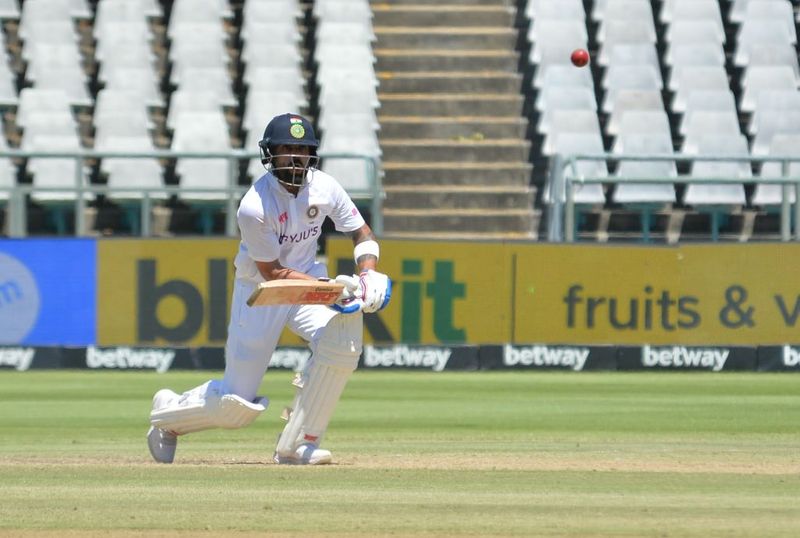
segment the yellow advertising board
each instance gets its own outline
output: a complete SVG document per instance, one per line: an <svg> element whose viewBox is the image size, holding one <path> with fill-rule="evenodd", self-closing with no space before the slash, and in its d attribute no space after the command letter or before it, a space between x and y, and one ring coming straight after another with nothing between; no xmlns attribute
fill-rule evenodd
<svg viewBox="0 0 800 538"><path fill-rule="evenodd" d="M153 239L149 240L98 240L98 283L97 340L99 345L143 345L176 344L190 346L224 346L227 330L230 296L234 274L233 260L238 249L238 239ZM302 342L286 330L280 343L284 345L296 345Z"/></svg>
<svg viewBox="0 0 800 538"><path fill-rule="evenodd" d="M778 344L797 340L796 325L800 312L800 285L793 269L800 260L800 245L788 244L708 244L673 247L620 247L601 245L530 245L517 251L518 282L515 288L515 340L519 342L619 344Z"/></svg>
<svg viewBox="0 0 800 538"><path fill-rule="evenodd" d="M385 311L367 319L367 339L426 344L445 342L479 344L505 342L525 343L757 345L796 342L800 314L800 284L794 268L800 263L800 244L717 244L673 246L560 245L537 243L454 243L383 240L380 268L394 279L393 299ZM352 245L346 239L329 242L331 272L351 261Z"/></svg>
<svg viewBox="0 0 800 538"><path fill-rule="evenodd" d="M98 325L97 338L100 345L177 343L196 346L224 344L227 323L229 298L233 276L233 258L237 250L238 241L227 239L214 240L192 239L160 239L156 240L103 240L98 242Z"/></svg>
<svg viewBox="0 0 800 538"><path fill-rule="evenodd" d="M381 240L381 254L379 269L393 279L393 296L388 306L380 313L365 315L365 342L440 343L481 343L510 341L512 324L511 293L513 280L511 246L505 243L439 242ZM348 239L329 239L327 247L329 274L354 271L352 242Z"/></svg>
<svg viewBox="0 0 800 538"><path fill-rule="evenodd" d="M365 342L432 343L525 343L757 345L796 342L800 310L800 284L795 269L800 263L800 244L754 244L662 246L564 245L533 243L444 242L381 240L380 270L390 275L394 284L392 300L386 310L365 316ZM98 345L153 345L222 346L225 340L237 239L155 239L151 240L98 240L98 272L97 341ZM353 272L352 241L341 236L328 239L328 264L330 275ZM297 346L303 342L286 330L280 344Z"/></svg>

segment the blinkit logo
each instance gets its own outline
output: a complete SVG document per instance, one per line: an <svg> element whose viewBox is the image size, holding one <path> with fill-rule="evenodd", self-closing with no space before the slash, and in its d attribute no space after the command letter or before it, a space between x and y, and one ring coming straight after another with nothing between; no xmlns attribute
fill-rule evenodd
<svg viewBox="0 0 800 538"><path fill-rule="evenodd" d="M310 350L304 349L280 348L275 350L271 357L269 364L269 368L286 368L298 372L303 370L311 354Z"/></svg>
<svg viewBox="0 0 800 538"><path fill-rule="evenodd" d="M153 369L160 373L168 371L176 355L175 350L163 349L135 349L127 347L100 349L90 345L86 351L86 364L89 369Z"/></svg>
<svg viewBox="0 0 800 538"><path fill-rule="evenodd" d="M590 353L590 349L573 347L553 347L542 345L519 347L506 344L503 349L503 365L509 366L559 367L579 371L583 370Z"/></svg>
<svg viewBox="0 0 800 538"><path fill-rule="evenodd" d="M722 348L689 348L681 346L658 348L645 345L642 349L641 361L643 366L647 368L658 367L684 369L709 369L716 372L723 369L730 354L730 350Z"/></svg>
<svg viewBox="0 0 800 538"><path fill-rule="evenodd" d="M800 364L800 349L787 345L782 346L782 354L783 366L791 368L797 368Z"/></svg>
<svg viewBox="0 0 800 538"><path fill-rule="evenodd" d="M19 371L27 371L30 367L35 355L35 348L9 347L11 348L0 348L0 366L8 366L13 367Z"/></svg>
<svg viewBox="0 0 800 538"><path fill-rule="evenodd" d="M452 353L452 349L444 347L410 347L401 345L384 348L376 348L372 346L364 346L364 366L372 368L379 367L405 367L428 368L437 372L444 370Z"/></svg>

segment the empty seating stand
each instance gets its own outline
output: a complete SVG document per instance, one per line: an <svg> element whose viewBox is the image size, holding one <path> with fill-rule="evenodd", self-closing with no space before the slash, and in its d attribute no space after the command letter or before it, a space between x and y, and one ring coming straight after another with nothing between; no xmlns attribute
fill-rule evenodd
<svg viewBox="0 0 800 538"><path fill-rule="evenodd" d="M578 161L570 172L574 177L609 177L614 183L580 185L574 190L576 239L607 241L749 240L777 238L777 215L786 194L793 205L795 192L769 180L799 173L800 165L788 161L751 164L745 158L795 157L800 133L800 69L797 38L798 9L787 0L528 0L516 3L523 87L533 165L531 181L538 189L536 209L544 211L565 199L544 163L556 155L608 153L609 161ZM0 0L0 20L17 22L3 25L3 60L0 64L0 104L6 116L6 135L0 147L68 151L88 149L137 153L163 149L198 152L243 148L255 154L267 122L278 113L298 112L311 118L321 137L322 166L357 196L369 197L370 160L382 160L380 118L392 117L390 101L378 99L381 86L403 87L401 71L375 71L383 28L372 23L381 9L366 0L99 0ZM33 234L70 234L74 189L79 170L86 185L107 186L107 194L84 196L90 208L89 233L140 234L143 198L129 187L152 189L148 227L158 234L220 233L230 175L242 189L265 172L259 158L243 160L237 173L224 159L96 159L79 164L74 159L0 159L0 208L8 208L8 188L19 182L42 188L31 196L28 226ZM593 59L587 68L575 68L568 59L575 48L588 48ZM684 184L682 179L719 177L727 182ZM654 153L666 156L661 160L625 159ZM369 160L333 157L354 152ZM178 186L178 195L158 190Z"/></svg>
<svg viewBox="0 0 800 538"><path fill-rule="evenodd" d="M554 113L545 106L549 101L574 112L573 124L580 124L586 110L592 110L590 92L596 100L603 150L621 158L609 160L608 175L618 177L699 179L695 185L677 181L657 184L619 181L606 194L602 219L579 222L576 237L600 240L743 240L775 237L775 212L784 189L778 184L763 184L761 179L795 173L797 167L774 162L761 165L749 162L749 157L792 156L797 151L788 147L800 132L800 67L798 63L796 7L788 0L597 0L587 3L564 2L564 18L583 21L587 34L558 19L559 1L528 0L525 13L539 13L541 19L526 32L530 39L551 34L544 19L551 16L565 43L559 42L560 63L550 58L546 43L533 43L529 60L534 69L535 94L532 99L542 155L552 155L556 139L560 147L597 148L597 136L587 145L566 146L562 136L552 137ZM588 69L577 69L567 64L568 50L588 45L593 59ZM653 162L624 159L626 155L659 153L676 158ZM561 92L541 87L547 76ZM631 208L641 215L635 222L625 216ZM703 160L701 156L714 154L716 159ZM548 205L553 197L544 197L542 203ZM721 183L705 182L716 177ZM758 222L772 223L772 229Z"/></svg>
<svg viewBox="0 0 800 538"><path fill-rule="evenodd" d="M276 115L288 112L308 114L309 108L307 77L300 25L304 12L298 0L244 0L241 36L242 46L241 57L243 68L244 95L242 129L245 133L245 147L258 153L258 143L269 120ZM256 181L266 172L259 158L249 160L247 171L250 181Z"/></svg>
<svg viewBox="0 0 800 538"><path fill-rule="evenodd" d="M373 13L367 0L320 0L315 2L313 13L316 23L316 44L313 57L317 70L319 122L322 137L319 150L322 170L335 176L354 198L369 198L371 194L372 177L377 171L373 169L371 158L378 161L382 154L378 139L377 110L380 106L377 90L379 84L374 67L376 60L372 48L375 37L372 26ZM355 154L357 157L343 157L342 154Z"/></svg>

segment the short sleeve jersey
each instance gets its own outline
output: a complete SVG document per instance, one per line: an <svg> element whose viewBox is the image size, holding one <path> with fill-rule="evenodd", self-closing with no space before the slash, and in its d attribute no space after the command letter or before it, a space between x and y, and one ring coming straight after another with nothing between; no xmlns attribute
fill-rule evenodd
<svg viewBox="0 0 800 538"><path fill-rule="evenodd" d="M241 238L239 251L235 259L236 277L256 281L264 281L255 265L255 261L268 262L278 260L282 266L307 273L315 262L318 242L324 219L330 216L338 232L350 232L358 229L366 223L352 200L341 185L331 176L319 170L310 170L306 184L295 197L284 188L271 173L267 173L254 183L244 196L239 206L237 217Z"/></svg>

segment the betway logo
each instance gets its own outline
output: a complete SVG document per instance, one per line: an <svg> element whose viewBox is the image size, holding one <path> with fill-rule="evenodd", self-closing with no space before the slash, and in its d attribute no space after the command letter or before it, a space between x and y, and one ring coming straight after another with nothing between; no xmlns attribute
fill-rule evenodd
<svg viewBox="0 0 800 538"><path fill-rule="evenodd" d="M288 368L297 371L301 371L304 367L311 354L309 350L302 350L296 349L284 348L282 349L276 349L273 353L269 363L270 367Z"/></svg>
<svg viewBox="0 0 800 538"><path fill-rule="evenodd" d="M175 351L171 350L149 349L135 349L127 347L123 347L108 349L99 349L93 346L88 346L86 354L86 363L89 368L96 369L105 368L114 369L145 368L154 369L160 373L166 372L170 367L175 356Z"/></svg>
<svg viewBox="0 0 800 538"><path fill-rule="evenodd" d="M431 369L438 372L444 369L452 353L451 349L447 348L419 347L411 348L401 345L383 349L378 349L371 346L365 346L364 353L364 366L369 367L422 367Z"/></svg>
<svg viewBox="0 0 800 538"><path fill-rule="evenodd" d="M783 348L783 362L784 366L789 367L796 367L800 366L800 350L796 349L791 346L785 345Z"/></svg>
<svg viewBox="0 0 800 538"><path fill-rule="evenodd" d="M653 348L644 345L642 352L642 364L646 367L652 367L656 366L678 368L708 368L714 371L722 370L730 353L727 349L702 348L692 349L680 346L665 348Z"/></svg>
<svg viewBox="0 0 800 538"><path fill-rule="evenodd" d="M582 371L590 352L589 348L551 347L540 345L528 347L515 347L506 343L503 352L503 363L507 366L516 366L521 365L525 366L556 367L563 367L570 368L575 371Z"/></svg>
<svg viewBox="0 0 800 538"><path fill-rule="evenodd" d="M32 348L0 348L0 366L11 366L15 368L19 371L25 371L29 369L35 354L35 350Z"/></svg>

